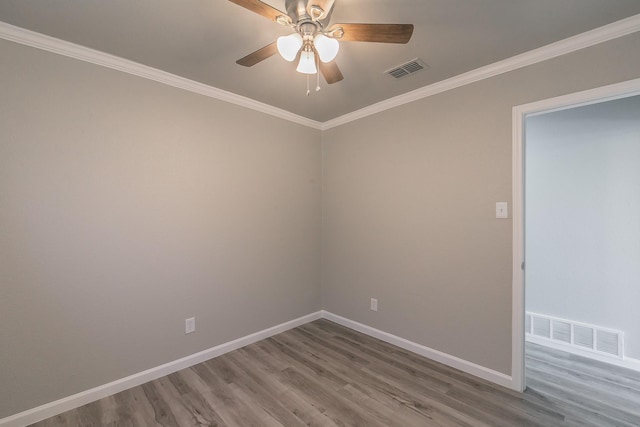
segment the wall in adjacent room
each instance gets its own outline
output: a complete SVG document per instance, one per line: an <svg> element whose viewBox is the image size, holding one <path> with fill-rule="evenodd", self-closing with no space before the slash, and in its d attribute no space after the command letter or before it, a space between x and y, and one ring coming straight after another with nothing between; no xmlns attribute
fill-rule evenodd
<svg viewBox="0 0 640 427"><path fill-rule="evenodd" d="M526 120L526 190L525 194L527 311L619 330L625 332L625 356L640 359L640 281L640 95L531 117Z"/></svg>
<svg viewBox="0 0 640 427"><path fill-rule="evenodd" d="M495 202L507 201L511 207L512 107L523 104L640 77L640 35L634 34L439 94L328 130L323 135L323 250L322 287L323 309L507 375L511 374L512 246L512 221L495 218ZM369 311L371 297L379 299L379 312Z"/></svg>
<svg viewBox="0 0 640 427"><path fill-rule="evenodd" d="M258 112L101 67L0 40L0 283L0 418L181 358L320 309L320 132ZM184 319L196 316L197 332L185 336Z"/></svg>

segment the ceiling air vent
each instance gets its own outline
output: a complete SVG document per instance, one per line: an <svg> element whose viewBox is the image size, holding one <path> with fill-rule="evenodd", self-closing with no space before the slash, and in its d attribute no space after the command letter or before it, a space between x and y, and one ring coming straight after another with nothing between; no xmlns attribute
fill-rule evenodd
<svg viewBox="0 0 640 427"><path fill-rule="evenodd" d="M420 58L415 58L415 59L404 64L395 67L391 69L386 71L385 73L397 79L401 79L419 71L429 68Z"/></svg>

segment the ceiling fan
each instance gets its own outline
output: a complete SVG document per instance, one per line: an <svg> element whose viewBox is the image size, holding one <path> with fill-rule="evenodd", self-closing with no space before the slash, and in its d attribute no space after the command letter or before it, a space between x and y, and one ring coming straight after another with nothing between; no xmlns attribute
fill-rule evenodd
<svg viewBox="0 0 640 427"><path fill-rule="evenodd" d="M412 24L370 24L354 23L329 25L334 6L335 0L285 0L286 14L259 0L228 0L234 3L280 24L291 28L294 32L290 35L279 37L278 40L236 61L239 65L250 67L278 53L286 60L292 62L299 58L296 71L307 75L318 74L318 68L329 85L343 80L343 75L334 60L339 50L338 40L348 42L356 41L363 42L395 43L404 44L410 40L414 28ZM307 96L311 92L307 89ZM319 84L315 90L320 89Z"/></svg>

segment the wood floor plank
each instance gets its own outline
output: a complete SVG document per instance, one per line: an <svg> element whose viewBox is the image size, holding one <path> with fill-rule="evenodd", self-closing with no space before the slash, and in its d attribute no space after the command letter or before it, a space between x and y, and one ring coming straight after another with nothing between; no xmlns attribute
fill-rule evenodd
<svg viewBox="0 0 640 427"><path fill-rule="evenodd" d="M218 358L210 362L218 361L218 364L211 365L216 367L218 372L222 371L227 373L232 378L232 382L259 407L282 425L294 427L301 427L306 424L285 406L281 402L272 392L262 379L258 376L252 373L254 367L251 366L251 362L243 364L238 364L238 361L232 356L224 358ZM245 369L250 366L253 369Z"/></svg>
<svg viewBox="0 0 640 427"><path fill-rule="evenodd" d="M348 385L360 385L365 393L374 394L381 400L388 396L387 402L388 407L376 406L375 410L383 412L392 408L391 413L400 409L395 405L404 405L416 412L421 413L424 420L446 419L448 425L460 425L462 414L452 414L451 408L444 406L434 409L439 404L434 400L418 402L410 395L404 393L400 388L405 388L406 383L400 384L399 387L394 387L387 382L380 381L381 376L376 372L356 369L357 365L351 362L353 357L332 360L332 363L326 363L327 369L332 370L338 376L348 377L355 381ZM305 351L316 356L332 353L326 347L318 345L314 351L314 344L307 342L293 342L287 340L287 334L282 334L281 339L289 346L293 348L308 347ZM450 388L445 384L442 388L434 392L443 394ZM385 420L385 425L393 425L393 420ZM405 374L404 379L413 379L410 374ZM393 393L393 398L387 393L390 389ZM360 368L371 366L369 362ZM402 403L402 395L406 400ZM426 382L421 385L426 387ZM444 411L438 410L445 407Z"/></svg>
<svg viewBox="0 0 640 427"><path fill-rule="evenodd" d="M637 396L640 391L640 383L624 375L619 374L601 369L593 369L588 363L576 364L575 362L567 363L556 358L540 356L540 352L537 356L527 353L526 366L549 372L559 377L568 378L581 383L589 384L598 389L605 389L618 393L628 394L631 396Z"/></svg>
<svg viewBox="0 0 640 427"><path fill-rule="evenodd" d="M466 392L467 399L473 399L481 387L492 399L488 399L481 405L477 405L481 408L495 406L494 401L499 401L505 415L512 415L503 409L511 407L514 412L522 411L530 417L537 417L543 422L557 422L563 418L560 414L548 410L541 406L530 403L523 405L521 397L506 390L500 390L493 385L489 386L465 374L453 375L451 368L441 366L436 368L446 373L446 375L440 375L434 371L435 365L431 364L428 370L422 366L403 359L402 363L399 363L397 358L388 357L389 349L385 347L384 352L378 353L375 348L381 344L375 342L369 337L358 337L358 346L364 346L362 351L380 360L372 365L371 370L382 371L388 377L401 377L401 384L406 384L418 381L421 387L438 386L433 392L447 393L453 387L457 387L457 394ZM530 422L523 418L515 417L514 421L524 425ZM502 422L507 417L503 417L499 420L486 420L493 423Z"/></svg>
<svg viewBox="0 0 640 427"><path fill-rule="evenodd" d="M287 340L285 336L278 336L264 340L278 349L280 352L291 360L293 364L306 368L305 371L310 371L318 377L323 379L332 384L337 389L344 387L347 383L343 378L334 374L331 370L327 369L327 364L310 352L302 350L298 348L287 345Z"/></svg>
<svg viewBox="0 0 640 427"><path fill-rule="evenodd" d="M196 394L189 388L189 391L181 394L179 390L174 386L175 383L182 384L175 378L173 382L167 377L157 380L160 392L181 425L190 426L217 426L224 425L223 421L207 402L204 398ZM180 387L184 391L187 387ZM187 385L183 382L183 386Z"/></svg>
<svg viewBox="0 0 640 427"><path fill-rule="evenodd" d="M632 394L624 387L605 387L597 381L586 378L579 378L564 371L555 371L543 365L534 365L530 363L526 369L529 376L545 382L558 388L566 390L570 393L576 393L596 402L600 402L606 400L615 408L615 412L625 412L636 418L640 418L640 406L638 401L636 400L639 393Z"/></svg>
<svg viewBox="0 0 640 427"><path fill-rule="evenodd" d="M305 395L309 399L324 407L323 413L327 416L336 424L340 426L352 426L356 425L369 426L383 426L367 413L363 411L359 411L357 407L350 402L344 399L336 399L337 393L330 384L316 382L313 376L300 370L296 366L292 366L281 372L281 377L283 381L291 386L297 393Z"/></svg>
<svg viewBox="0 0 640 427"><path fill-rule="evenodd" d="M544 347L527 342L526 349L526 370L528 394L535 393L543 395L550 401L559 402L568 420L586 425L603 426L640 426L640 393L634 387L637 372L606 364L579 356Z"/></svg>
<svg viewBox="0 0 640 427"><path fill-rule="evenodd" d="M261 426L260 416L241 402L231 384L228 384L218 377L217 373L211 370L203 363L190 368L210 387L201 394L207 402L218 414L225 424L232 426L242 425L253 426Z"/></svg>
<svg viewBox="0 0 640 427"><path fill-rule="evenodd" d="M123 399L127 399L127 402L131 407L134 412L132 418L136 426L142 426L146 425L152 427L157 427L161 425L155 420L155 410L147 398L143 388L139 386L130 389L118 394L124 394Z"/></svg>
<svg viewBox="0 0 640 427"><path fill-rule="evenodd" d="M527 380L528 387L534 387L552 398L562 402L562 407L563 411L568 412L572 414L589 426L608 427L636 427L640 424L629 424L623 421L613 419L606 414L600 412L600 408L591 408L584 405L581 396L576 394L563 392L544 384L533 378Z"/></svg>
<svg viewBox="0 0 640 427"><path fill-rule="evenodd" d="M381 365L377 368L372 366L373 361L359 370L353 368L350 364L342 365L334 361L329 369L337 370L336 374L351 378L355 384L365 387L368 391L379 392L378 396L389 394L398 402L416 412L422 414L424 419L443 418L447 419L449 425L457 425L466 419L477 422L451 406L440 403L439 399L450 399L444 395L449 389L449 385L444 383L430 384L430 379L421 383L417 389L411 388L413 381L412 371L408 373L400 370L389 372L378 372L391 367ZM431 389L431 394L427 395L424 394L427 389ZM414 393L405 393L406 389ZM293 346L294 342L289 344ZM397 378L399 374L401 378Z"/></svg>
<svg viewBox="0 0 640 427"><path fill-rule="evenodd" d="M225 426L226 424L217 412L209 403L204 396L210 389L192 369L186 369L169 376L172 384L179 385L174 389L181 394L175 397L184 402L185 406L195 415L197 420L203 425L218 426ZM202 424L205 420L207 424Z"/></svg>
<svg viewBox="0 0 640 427"><path fill-rule="evenodd" d="M247 413L249 413L258 420L257 426L266 427L287 427L272 416L272 414L265 410L258 402L254 400L240 387L237 384L233 383L229 385L230 391L236 399L242 402L241 407Z"/></svg>
<svg viewBox="0 0 640 427"><path fill-rule="evenodd" d="M318 320L191 367L37 423L35 427L91 426L180 427L184 426L273 427L401 426L486 427L585 427L640 427L640 374L619 368L609 369L607 365L557 351L527 344L526 351L528 390L524 393L517 393L326 320Z"/></svg>
<svg viewBox="0 0 640 427"><path fill-rule="evenodd" d="M528 370L529 376L528 386L535 387L547 394L563 401L573 406L592 413L597 413L622 425L639 426L640 417L632 414L616 404L617 399L611 398L612 406L606 406L602 405L602 401L607 399L607 395L600 393L586 393L581 387L577 387L573 384L565 383L558 383L554 377L532 370Z"/></svg>
<svg viewBox="0 0 640 427"><path fill-rule="evenodd" d="M586 358L581 356L542 346L532 343L526 343L526 357L552 362L565 367L595 374L596 376L616 382L622 382L628 385L633 386L640 387L640 371L636 371L606 363L601 361Z"/></svg>
<svg viewBox="0 0 640 427"><path fill-rule="evenodd" d="M238 366L246 367L248 365L252 365L255 369L251 374L260 379L265 388L269 390L271 394L275 395L289 411L302 420L305 424L309 425L336 426L325 414L326 408L322 405L312 399L308 399L284 383L279 380L279 373L286 368L282 369L273 368L275 365L272 354L266 355L263 353L254 353L255 348L250 349L245 346L244 351L234 352L233 357L237 359Z"/></svg>
<svg viewBox="0 0 640 427"><path fill-rule="evenodd" d="M153 408L155 421L163 427L172 426L177 426L179 425L171 409L158 390L158 385L156 381L152 381L141 386L149 402Z"/></svg>

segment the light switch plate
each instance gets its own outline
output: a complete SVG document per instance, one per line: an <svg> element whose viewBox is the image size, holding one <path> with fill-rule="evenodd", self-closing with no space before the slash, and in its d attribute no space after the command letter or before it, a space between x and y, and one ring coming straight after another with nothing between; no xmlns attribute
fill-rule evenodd
<svg viewBox="0 0 640 427"><path fill-rule="evenodd" d="M185 333L187 334L195 332L195 318L193 317L191 318L185 319Z"/></svg>
<svg viewBox="0 0 640 427"><path fill-rule="evenodd" d="M506 202L496 202L496 218L503 219L509 218L508 209L508 203Z"/></svg>

